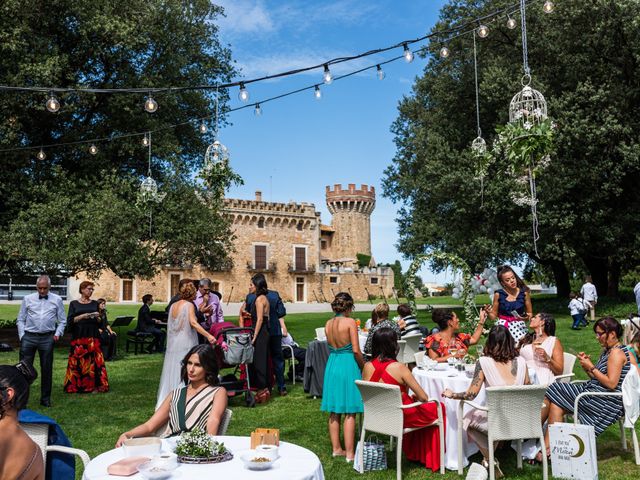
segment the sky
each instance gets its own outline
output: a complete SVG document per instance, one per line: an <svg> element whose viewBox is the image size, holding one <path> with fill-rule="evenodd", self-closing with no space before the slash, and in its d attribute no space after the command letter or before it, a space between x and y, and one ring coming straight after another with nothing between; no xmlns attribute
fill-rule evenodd
<svg viewBox="0 0 640 480"><path fill-rule="evenodd" d="M278 202L311 202L321 214L323 223L328 224L331 218L325 203L325 186L352 183L374 185L376 190L376 207L371 220L372 253L378 263L401 261L406 269L409 263L397 250L398 233L395 220L400 206L383 197L381 184L385 168L390 165L395 154L394 140L390 128L398 114L397 107L403 96L410 95L415 76L420 76L427 60L416 57L411 64L402 60L383 66L386 76L381 82L373 69L321 87L322 98L318 101L310 90L262 105L262 116L255 116L251 108L232 113L229 119L232 124L220 130L218 139L229 148L231 165L244 179L244 186L231 188L228 197L252 199L257 189L262 191L264 200ZM242 78L248 79L322 63L333 58L361 53L425 35L435 23L445 0L349 0L317 1L217 0L225 8L226 16L218 21L220 42L229 46ZM255 83L248 86L251 102L322 82L321 69L285 78ZM331 71L338 76L401 55L402 48L387 53L337 65ZM421 274L425 281L450 281L451 277L444 274L435 275L424 268ZM241 105L236 88L231 94L231 108Z"/></svg>

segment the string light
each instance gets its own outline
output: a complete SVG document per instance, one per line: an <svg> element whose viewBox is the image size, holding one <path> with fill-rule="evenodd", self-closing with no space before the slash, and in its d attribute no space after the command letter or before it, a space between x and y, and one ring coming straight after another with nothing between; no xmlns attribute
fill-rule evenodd
<svg viewBox="0 0 640 480"><path fill-rule="evenodd" d="M333 80L333 77L330 71L328 64L324 64L323 80L326 85L331 84Z"/></svg>
<svg viewBox="0 0 640 480"><path fill-rule="evenodd" d="M552 13L554 9L554 4L552 1L548 0L543 4L543 11L546 13Z"/></svg>
<svg viewBox="0 0 640 480"><path fill-rule="evenodd" d="M440 49L440 50L439 54L441 58L447 59L450 55L450 51L448 47L444 46Z"/></svg>
<svg viewBox="0 0 640 480"><path fill-rule="evenodd" d="M145 134L141 142L144 147L146 147L148 146L150 142L149 138L147 134Z"/></svg>
<svg viewBox="0 0 640 480"><path fill-rule="evenodd" d="M512 30L516 28L517 24L516 20L509 16L506 24L508 28Z"/></svg>
<svg viewBox="0 0 640 480"><path fill-rule="evenodd" d="M260 116L262 115L262 111L261 107L259 103L256 103L254 110L254 115L259 117Z"/></svg>
<svg viewBox="0 0 640 480"><path fill-rule="evenodd" d="M414 54L413 53L409 48L407 43L403 43L403 55L407 63L411 63L412 62L414 58Z"/></svg>
<svg viewBox="0 0 640 480"><path fill-rule="evenodd" d="M314 94L316 99L319 100L322 98L322 93L319 85L316 85L315 87Z"/></svg>
<svg viewBox="0 0 640 480"><path fill-rule="evenodd" d="M489 34L489 28L485 25L480 25L477 30L478 36L481 38L486 38Z"/></svg>
<svg viewBox="0 0 640 480"><path fill-rule="evenodd" d="M208 130L206 125L203 120L199 126L199 131L201 134L205 134L207 131Z"/></svg>
<svg viewBox="0 0 640 480"><path fill-rule="evenodd" d="M51 93L46 103L46 108L49 112L53 113L57 113L59 111L60 107L60 103L53 93Z"/></svg>
<svg viewBox="0 0 640 480"><path fill-rule="evenodd" d="M377 64L376 69L377 70L376 72L377 78L380 80L384 80L385 76L386 76L384 71L379 64L378 66Z"/></svg>
<svg viewBox="0 0 640 480"><path fill-rule="evenodd" d="M36 156L38 160L42 160L41 161L46 159L46 155L43 150L42 147L39 152L38 152Z"/></svg>
<svg viewBox="0 0 640 480"><path fill-rule="evenodd" d="M244 82L240 82L240 90L238 96L239 100L245 103L248 102L248 101L250 97L249 93L246 88Z"/></svg>
<svg viewBox="0 0 640 480"><path fill-rule="evenodd" d="M91 146L89 148L89 153L92 155L96 155L98 151L98 149L95 144L91 144Z"/></svg>
<svg viewBox="0 0 640 480"><path fill-rule="evenodd" d="M144 107L145 111L149 113L154 113L157 111L158 107L158 103L153 99L151 95L149 95L145 102Z"/></svg>

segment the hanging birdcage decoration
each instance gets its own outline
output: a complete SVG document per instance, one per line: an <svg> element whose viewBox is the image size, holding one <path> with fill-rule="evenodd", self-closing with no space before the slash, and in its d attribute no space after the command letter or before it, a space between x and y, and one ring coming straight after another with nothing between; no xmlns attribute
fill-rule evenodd
<svg viewBox="0 0 640 480"><path fill-rule="evenodd" d="M547 113L547 103L542 93L534 89L529 85L530 77L526 74L523 78L523 89L512 98L509 108L509 121L520 125L527 131L540 124L548 118Z"/></svg>
<svg viewBox="0 0 640 480"><path fill-rule="evenodd" d="M159 192L158 186L156 181L150 176L145 177L141 183L139 190L139 200L144 203L149 202L160 203L165 197L167 193Z"/></svg>
<svg viewBox="0 0 640 480"><path fill-rule="evenodd" d="M230 157L229 152L226 146L216 139L212 144L208 146L205 153L204 164L204 169L209 169L220 166L220 164L224 165L228 162Z"/></svg>
<svg viewBox="0 0 640 480"><path fill-rule="evenodd" d="M479 157L483 156L486 152L487 148L486 141L480 136L478 136L478 137L474 139L471 145L471 149L475 156Z"/></svg>

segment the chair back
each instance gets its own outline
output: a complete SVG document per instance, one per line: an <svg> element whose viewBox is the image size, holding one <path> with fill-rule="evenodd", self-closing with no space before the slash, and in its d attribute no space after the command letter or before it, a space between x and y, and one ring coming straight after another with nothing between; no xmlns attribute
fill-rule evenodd
<svg viewBox="0 0 640 480"><path fill-rule="evenodd" d="M404 340L398 340L398 353L396 357L397 360L402 363L407 363L405 360L405 353L406 341ZM412 357L411 362L413 359Z"/></svg>
<svg viewBox="0 0 640 480"><path fill-rule="evenodd" d="M42 452L44 464L46 470L46 463L48 440L49 425L42 423L20 423L20 426L27 434L38 446Z"/></svg>
<svg viewBox="0 0 640 480"><path fill-rule="evenodd" d="M226 408L221 418L219 425L217 434L220 435L225 435L227 431L229 425L233 414L232 410Z"/></svg>
<svg viewBox="0 0 640 480"><path fill-rule="evenodd" d="M414 357L416 365L421 365L423 364L423 360L425 355L425 351L419 351L414 354Z"/></svg>
<svg viewBox="0 0 640 480"><path fill-rule="evenodd" d="M486 391L487 395L488 419L488 429L494 441L519 439L538 438L542 437L541 412L547 385L516 385L514 386L488 387Z"/></svg>
<svg viewBox="0 0 640 480"><path fill-rule="evenodd" d="M564 352L564 365L562 374L569 374L573 373L574 366L576 361L576 356L570 353L566 352Z"/></svg>
<svg viewBox="0 0 640 480"><path fill-rule="evenodd" d="M355 382L361 394L364 405L363 428L368 431L395 436L401 436L403 431L403 419L401 394L399 386L360 380L356 380Z"/></svg>
<svg viewBox="0 0 640 480"><path fill-rule="evenodd" d="M408 335L401 338L406 342L403 353L403 358L402 362L407 364L415 361L415 355L419 350L419 345L422 338L422 334L417 334L413 335Z"/></svg>
<svg viewBox="0 0 640 480"><path fill-rule="evenodd" d="M623 397L623 405L625 409L624 426L628 428L633 428L635 423L631 416L627 416L627 412L631 413L633 405L640 405L640 375L637 369L634 365L630 365L630 368L623 381L621 389ZM635 413L637 414L638 410L636 408Z"/></svg>
<svg viewBox="0 0 640 480"><path fill-rule="evenodd" d="M323 327L319 327L315 329L316 337L317 340L326 340L326 335L325 328Z"/></svg>

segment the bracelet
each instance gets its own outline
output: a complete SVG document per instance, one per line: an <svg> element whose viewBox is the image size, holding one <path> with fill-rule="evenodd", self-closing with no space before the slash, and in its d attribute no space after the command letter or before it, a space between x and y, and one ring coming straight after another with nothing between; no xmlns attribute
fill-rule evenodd
<svg viewBox="0 0 640 480"><path fill-rule="evenodd" d="M588 370L587 369L587 373L589 373L593 374L593 371L596 370L596 366L594 366Z"/></svg>

